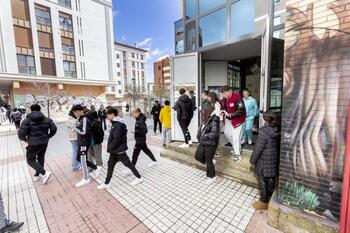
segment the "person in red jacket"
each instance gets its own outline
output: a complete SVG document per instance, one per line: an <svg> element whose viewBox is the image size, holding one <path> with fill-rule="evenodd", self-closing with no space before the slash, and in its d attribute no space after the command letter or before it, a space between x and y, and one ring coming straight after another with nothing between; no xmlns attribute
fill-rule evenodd
<svg viewBox="0 0 350 233"><path fill-rule="evenodd" d="M240 140L242 129L242 125L244 124L246 117L246 111L245 107L244 102L240 94L234 92L228 87L224 87L222 91L223 95L222 104L222 113L225 118L225 126L224 133L227 138L232 145L233 149L232 154L233 152L233 161L238 163L241 159L241 145Z"/></svg>

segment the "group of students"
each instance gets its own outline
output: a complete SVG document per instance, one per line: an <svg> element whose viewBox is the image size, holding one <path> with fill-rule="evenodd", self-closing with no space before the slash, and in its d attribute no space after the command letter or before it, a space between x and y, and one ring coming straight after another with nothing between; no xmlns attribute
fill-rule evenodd
<svg viewBox="0 0 350 233"><path fill-rule="evenodd" d="M70 141L72 145L72 167L73 171L82 170L83 176L82 180L74 186L79 187L90 183L90 177L97 178L100 174L103 165L102 158L102 145L104 136L103 121L102 117L107 119L111 122L111 126L107 143L107 152L110 154L108 162L107 175L104 183L96 187L99 189L104 189L108 188L113 174L114 168L118 162L122 162L127 169L121 172L124 177L132 174L137 178L130 184L136 185L142 182L143 178L135 167L141 151L150 157L151 161L148 167L152 167L158 163L153 154L146 144L146 135L148 131L146 123L146 118L139 108L135 109L131 112L132 117L136 120L134 131L135 145L131 162L126 152L128 151L127 138L127 127L123 118L119 116L118 108L110 107L106 107L105 113L100 107L100 114L93 110L89 110L80 105L74 105L69 114L69 119L67 126Z"/></svg>
<svg viewBox="0 0 350 233"><path fill-rule="evenodd" d="M198 130L197 137L199 144L196 151L195 158L200 162L206 165L207 184L214 183L216 179L215 170L215 161L216 151L220 141L221 129L221 122L223 122L224 128L224 134L232 145L233 162L240 162L241 158L241 144L247 142L252 145L252 130L255 118L259 113L256 102L250 95L248 90L243 90L243 96L227 87L222 88L223 99L220 101L216 93L212 92L204 91L202 95L203 102L200 110L201 114L201 124ZM254 209L266 209L275 187L275 179L278 174L279 140L279 124L276 113L272 111L267 111L263 113L263 118L265 122L264 126L260 128L255 147L251 156L250 162L257 176L258 184L260 192L260 200L253 204ZM193 115L192 101L184 88L179 90L180 97L176 103L177 119L184 133L185 143L179 146L187 149L192 143L188 127Z"/></svg>
<svg viewBox="0 0 350 233"><path fill-rule="evenodd" d="M23 106L12 108L11 105L5 104L0 106L0 117L1 117L0 121L0 125L5 122L8 121L12 124L13 123L17 130L20 126L21 122L24 117L26 112L26 108Z"/></svg>

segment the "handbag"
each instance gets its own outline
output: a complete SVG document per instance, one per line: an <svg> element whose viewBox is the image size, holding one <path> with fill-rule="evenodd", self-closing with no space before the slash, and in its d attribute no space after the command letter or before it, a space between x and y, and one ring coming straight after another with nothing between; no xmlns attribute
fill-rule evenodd
<svg viewBox="0 0 350 233"><path fill-rule="evenodd" d="M199 144L196 151L195 155L195 159L200 162L200 163L205 164L204 148L204 146L200 144Z"/></svg>

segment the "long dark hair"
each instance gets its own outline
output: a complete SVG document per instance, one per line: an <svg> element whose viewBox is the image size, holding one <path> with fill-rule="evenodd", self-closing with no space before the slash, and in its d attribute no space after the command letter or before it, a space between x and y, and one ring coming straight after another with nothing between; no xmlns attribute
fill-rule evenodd
<svg viewBox="0 0 350 233"><path fill-rule="evenodd" d="M215 104L213 103L219 102L219 100L218 95L214 92L210 92L208 95L210 103Z"/></svg>
<svg viewBox="0 0 350 233"><path fill-rule="evenodd" d="M206 125L208 122L211 116L211 112L212 113L214 109L212 108L207 108L207 107L203 109L202 122L203 125Z"/></svg>

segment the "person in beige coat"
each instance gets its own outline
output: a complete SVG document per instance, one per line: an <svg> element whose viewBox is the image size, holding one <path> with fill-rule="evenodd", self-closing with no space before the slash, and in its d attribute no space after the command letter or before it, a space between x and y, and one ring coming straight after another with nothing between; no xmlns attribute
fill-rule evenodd
<svg viewBox="0 0 350 233"><path fill-rule="evenodd" d="M78 153L78 147L77 134L75 130L78 121L75 117L71 111L70 112L68 116L68 120L66 124L67 128L68 138L71 144L72 152L71 158L71 162L72 170L74 171L78 171L80 168L80 163L77 159Z"/></svg>

